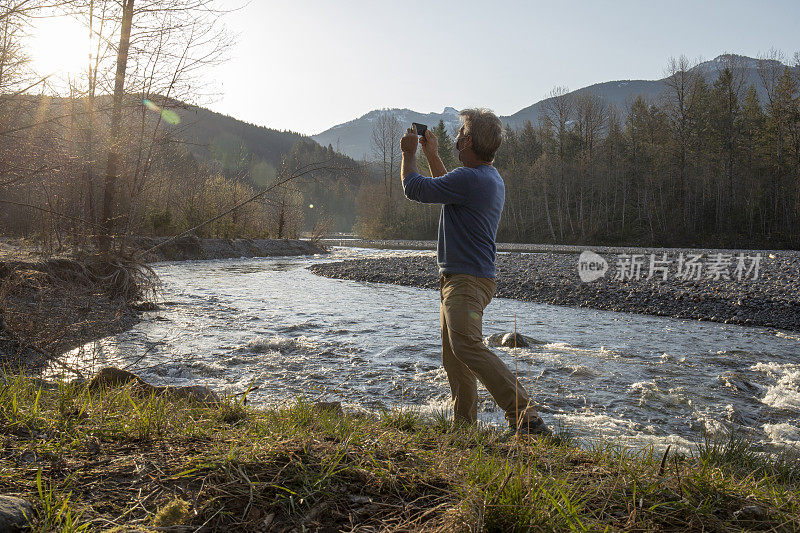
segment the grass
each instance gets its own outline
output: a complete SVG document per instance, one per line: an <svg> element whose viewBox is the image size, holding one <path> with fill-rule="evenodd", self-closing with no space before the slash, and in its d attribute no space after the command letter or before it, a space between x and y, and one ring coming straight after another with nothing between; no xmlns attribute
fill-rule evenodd
<svg viewBox="0 0 800 533"><path fill-rule="evenodd" d="M700 440L696 453L686 456L660 454L650 448L632 450L604 442L581 449L562 431L556 439L525 438L501 444L497 433L483 427L455 427L446 411L427 416L410 406L392 407L374 416L321 410L302 397L270 410L247 407L244 397L228 398L212 406L152 395L146 397L127 387L94 390L63 383L45 390L40 383L18 375L0 386L0 438L4 439L0 464L0 493L22 496L32 502L38 513L30 520L33 531L623 531L738 531L743 529L794 531L800 528L800 471L790 455L773 457L756 454L742 436L722 441Z"/></svg>

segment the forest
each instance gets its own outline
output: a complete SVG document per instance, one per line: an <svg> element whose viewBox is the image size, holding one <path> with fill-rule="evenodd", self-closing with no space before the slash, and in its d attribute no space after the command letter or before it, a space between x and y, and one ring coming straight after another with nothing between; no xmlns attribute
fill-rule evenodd
<svg viewBox="0 0 800 533"><path fill-rule="evenodd" d="M253 238L293 238L305 231L319 236L334 227L349 229L354 222L352 192L370 172L369 166L352 160L297 133L262 128L217 114L192 103L208 97L202 73L224 61L234 39L218 21L223 11L211 0L132 1L78 0L57 1L17 0L0 5L0 234L27 238L55 251L70 246L105 249L123 249L130 238L142 235L175 235L191 230L200 237ZM25 36L36 20L67 16L80 21L86 31L88 63L82 74L59 81L35 71L25 50Z"/></svg>
<svg viewBox="0 0 800 533"><path fill-rule="evenodd" d="M300 134L259 127L208 111L197 103L203 97L203 71L226 60L233 38L219 22L220 10L209 0L132 1L88 0L18 0L0 3L0 228L2 234L30 238L53 248L77 245L123 246L127 238L139 235L177 235L191 230L201 237L282 238L350 231L367 238L435 239L440 207L408 201L401 190L399 140L405 127L387 111L373 125L370 160L357 162ZM788 60L774 50L759 59L753 77L740 56L726 55L717 76L710 79L685 57L669 59L662 93L658 98L634 97L622 109L589 92L554 88L539 120L516 129L506 126L504 141L494 161L506 184L506 200L498 241L582 244L796 248L800 245L800 54ZM88 57L85 71L58 84L30 67L23 36L33 22L44 15L78 19L86 29ZM442 158L448 170L460 165L453 152L453 131L434 125Z"/></svg>
<svg viewBox="0 0 800 533"><path fill-rule="evenodd" d="M725 63L711 83L684 57L669 60L663 93L656 100L637 96L621 110L593 94L574 95L561 86L554 89L539 122L516 130L506 127L504 140L494 162L506 184L506 202L498 235L498 241L590 244L799 248L800 239L800 57L796 55L791 66L776 52L758 60L756 84L750 83L740 56L723 55ZM435 238L439 210L404 199L398 179L395 191L388 185L369 191L383 201L359 201L359 230L374 237ZM448 171L459 164L453 153L453 134L440 123L434 130L439 140L439 150ZM388 159L386 177L399 171L399 159ZM392 130L392 126L378 124L375 131ZM420 169L428 169L424 158L420 158Z"/></svg>

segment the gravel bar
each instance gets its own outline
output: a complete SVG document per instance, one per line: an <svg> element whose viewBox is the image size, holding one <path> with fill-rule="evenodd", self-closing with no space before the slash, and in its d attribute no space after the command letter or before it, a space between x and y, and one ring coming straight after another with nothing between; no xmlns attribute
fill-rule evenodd
<svg viewBox="0 0 800 533"><path fill-rule="evenodd" d="M512 243L496 242L497 252L514 252L579 254L584 250L589 249L600 254L636 253L643 254L655 253L660 254L666 252L675 256L678 252L698 253L737 253L786 254L800 256L800 251L788 250L769 250L702 248L675 248L653 247L619 246L597 246L531 243ZM436 250L437 240L389 240L365 239L354 237L336 237L319 239L323 244L330 246L359 247L365 248L388 249L423 250Z"/></svg>
<svg viewBox="0 0 800 533"><path fill-rule="evenodd" d="M733 255L728 280L701 275L700 279L679 279L676 274L679 253L703 254L699 261L709 261L713 250L638 248L591 248L608 262L607 275L590 282L582 282L578 274L578 258L581 247L558 247L554 251L531 253L514 252L498 253L496 261L497 297L574 307L581 307L746 325L770 327L800 332L800 253L793 251L734 250L719 251ZM399 257L367 258L312 265L307 268L316 274L333 278L404 285L438 290L438 270L435 254L429 252ZM621 271L619 253L643 254L642 277L627 276L623 279L616 279ZM761 254L758 275L741 276L739 280L735 274L736 254L741 253L751 257ZM647 280L651 252L658 260L665 258L672 263L666 281L657 275ZM752 266L752 259L745 263Z"/></svg>

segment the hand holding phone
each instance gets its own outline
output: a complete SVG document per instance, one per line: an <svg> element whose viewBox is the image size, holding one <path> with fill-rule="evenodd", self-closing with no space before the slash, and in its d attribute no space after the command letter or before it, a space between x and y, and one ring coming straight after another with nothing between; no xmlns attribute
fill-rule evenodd
<svg viewBox="0 0 800 533"><path fill-rule="evenodd" d="M424 136L427 129L427 126L423 124L413 122L412 125L418 136Z"/></svg>
<svg viewBox="0 0 800 533"><path fill-rule="evenodd" d="M431 130L427 130L420 140L420 143L422 146L423 151L427 157L431 157L433 155L438 154L438 140L435 134Z"/></svg>

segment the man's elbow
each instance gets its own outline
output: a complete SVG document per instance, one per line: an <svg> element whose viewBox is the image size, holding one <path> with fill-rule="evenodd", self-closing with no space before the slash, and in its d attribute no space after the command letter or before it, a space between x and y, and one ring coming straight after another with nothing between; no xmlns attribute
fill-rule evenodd
<svg viewBox="0 0 800 533"><path fill-rule="evenodd" d="M412 179L409 175L402 178L402 186L404 195L407 199L416 201L418 189L412 181Z"/></svg>
<svg viewBox="0 0 800 533"><path fill-rule="evenodd" d="M407 199L413 201L418 202L422 202L422 201L419 197L412 194L406 193L405 196Z"/></svg>

